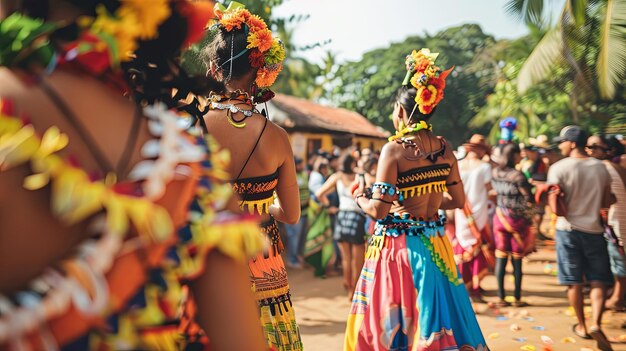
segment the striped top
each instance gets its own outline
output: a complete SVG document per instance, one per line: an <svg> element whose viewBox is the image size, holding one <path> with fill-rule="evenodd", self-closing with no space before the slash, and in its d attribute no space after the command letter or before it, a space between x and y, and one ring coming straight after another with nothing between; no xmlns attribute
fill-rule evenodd
<svg viewBox="0 0 626 351"><path fill-rule="evenodd" d="M451 170L451 166L448 164L438 164L430 166L415 168L398 174L397 186L402 193L405 199L414 196L419 196L430 193L441 192L447 191L446 184L446 180Z"/></svg>
<svg viewBox="0 0 626 351"><path fill-rule="evenodd" d="M610 207L608 217L608 224L612 226L616 234L622 243L626 243L626 189L624 186L622 179L617 171L612 165L605 164L606 167L611 179L611 192L617 197L617 202Z"/></svg>
<svg viewBox="0 0 626 351"><path fill-rule="evenodd" d="M269 207L274 201L274 194L278 181L278 170L275 173L265 176L246 178L231 182L233 190L238 196L242 200L238 203L243 210L247 209L251 214L255 212L255 210L260 214L265 214L269 213Z"/></svg>

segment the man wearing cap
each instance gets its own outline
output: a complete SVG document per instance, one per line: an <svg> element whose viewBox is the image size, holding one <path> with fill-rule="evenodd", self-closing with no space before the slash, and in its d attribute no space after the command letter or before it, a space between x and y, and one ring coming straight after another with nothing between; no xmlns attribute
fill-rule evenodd
<svg viewBox="0 0 626 351"><path fill-rule="evenodd" d="M584 149L588 135L583 129L577 126L567 126L561 130L560 134L554 141L565 158L552 165L548 171L547 184L558 184L565 196L566 215L558 218L556 225L556 241L559 284L568 286L568 299L576 314L579 323L573 325L572 330L577 336L587 339L592 338L597 341L597 347L603 351L612 350L611 345L601 329L602 316L607 286L613 283L606 242L602 234L604 230L599 220L600 209L608 207L616 201L610 190L610 176L601 161L588 157ZM590 296L592 315L588 326L585 321L582 286L586 282L591 284Z"/></svg>

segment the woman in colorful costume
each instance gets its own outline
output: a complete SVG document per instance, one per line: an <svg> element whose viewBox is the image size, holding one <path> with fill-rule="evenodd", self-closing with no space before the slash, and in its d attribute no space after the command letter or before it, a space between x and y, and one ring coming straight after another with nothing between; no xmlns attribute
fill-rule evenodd
<svg viewBox="0 0 626 351"><path fill-rule="evenodd" d="M482 301L480 282L488 274L488 268L493 268L494 258L492 251L494 247L488 210L488 193L491 188L491 165L481 159L490 152L490 148L483 135L475 134L463 145L466 151L466 156L458 162L459 171L463 183L466 201L462 209L456 209L454 213L454 233L452 241L456 260L471 298L475 302Z"/></svg>
<svg viewBox="0 0 626 351"><path fill-rule="evenodd" d="M183 1L101 1L63 0L47 2L2 1L1 13L7 17L0 21L0 169L0 210L6 219L0 222L0 350L158 350L197 349L210 337L212 350L259 350L265 348L245 274L245 261L263 249L256 221L224 210L231 193L224 168L229 156L193 128L193 116L177 112L176 108L193 109L179 104L170 89L188 93L194 86L175 61L180 48L200 38L212 12L209 4ZM232 324L247 332L246 339L231 330ZM192 310L186 302L192 295L200 297Z"/></svg>
<svg viewBox="0 0 626 351"><path fill-rule="evenodd" d="M284 130L273 123L257 109L257 105L270 99L274 94L269 90L281 69L285 53L282 42L274 37L262 19L246 10L241 4L232 1L227 9L217 4L215 10L218 20L211 28L212 40L201 54L208 69L207 79L220 83L221 87L214 89L208 99L210 110L204 117L207 127L212 131L220 145L231 151L232 162L228 168L233 189L239 196L241 209L262 215L262 228L270 245L269 250L249 261L250 278L260 311L260 318L267 344L281 351L302 350L302 344L291 301L286 269L281 256L283 248L276 221L293 224L298 221L300 214L300 201L293 154L287 134Z"/></svg>
<svg viewBox="0 0 626 351"><path fill-rule="evenodd" d="M515 169L521 158L519 145L512 143L498 145L495 159L499 166L492 170L492 180L493 190L497 195L496 214L493 219L493 229L496 248L496 256L495 273L497 280L499 301L495 304L499 307L508 306L512 304L505 300L504 280L508 258L511 257L515 285L513 306L522 307L527 304L521 300L522 268L522 258L534 250L534 231L532 227L532 211L534 207L534 202L531 187L523 173Z"/></svg>
<svg viewBox="0 0 626 351"><path fill-rule="evenodd" d="M439 209L461 208L464 204L465 198L456 160L451 147L444 139L433 134L427 121L443 96L446 78L451 70L441 71L434 62L438 55L424 48L407 56L406 65L408 70L404 83L398 93L392 119L397 132L382 149L375 184L367 190L362 182L353 191L357 202L364 211L378 221L366 253L366 260L357 285L347 327L344 350L488 350L475 317L468 295L456 266L451 245L444 233L444 218L438 215ZM443 197L446 190L451 197Z"/></svg>

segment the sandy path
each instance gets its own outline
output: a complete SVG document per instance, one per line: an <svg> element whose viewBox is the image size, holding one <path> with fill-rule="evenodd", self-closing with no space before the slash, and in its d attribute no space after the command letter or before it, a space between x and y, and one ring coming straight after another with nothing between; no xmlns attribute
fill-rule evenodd
<svg viewBox="0 0 626 351"><path fill-rule="evenodd" d="M575 320L568 311L568 304L564 287L559 286L555 277L550 271L550 266L556 266L553 246L547 245L531 256L524 264L523 299L532 306L517 309L505 308L500 311L488 308L487 304L479 304L477 308L479 312L478 319L485 337L499 335L486 341L492 350L518 350L527 345L533 345L537 351L544 350L544 345L541 341L541 335L549 336L554 342L553 351L585 351L596 350L594 341L583 340L573 335L571 327ZM347 297L342 290L340 278L335 276L324 279L315 279L310 270L289 270L294 303L304 345L306 351L338 351L342 349L345 321L350 307ZM620 329L621 323L626 320L626 314L617 314L606 312L604 330L608 337L618 337L626 334L626 330ZM490 276L485 279L483 286L488 292L487 300L494 301L496 284L494 276ZM626 351L626 344L613 343L614 351ZM506 279L507 288L512 289L511 273ZM511 331L510 324L517 324L522 330ZM569 337L575 342L563 342Z"/></svg>

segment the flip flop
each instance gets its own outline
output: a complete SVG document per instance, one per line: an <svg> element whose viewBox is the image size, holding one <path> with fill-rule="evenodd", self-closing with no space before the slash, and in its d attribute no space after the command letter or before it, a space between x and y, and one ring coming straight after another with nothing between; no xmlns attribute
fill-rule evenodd
<svg viewBox="0 0 626 351"><path fill-rule="evenodd" d="M589 340L593 338L592 337L590 334L583 334L577 331L578 323L577 323L572 326L572 330L575 335L583 339Z"/></svg>
<svg viewBox="0 0 626 351"><path fill-rule="evenodd" d="M597 343L597 347L602 351L613 351L611 344L605 335L599 327L594 327L589 329L589 334Z"/></svg>

